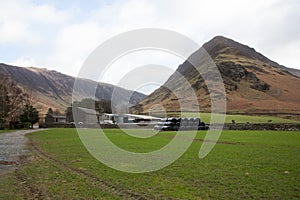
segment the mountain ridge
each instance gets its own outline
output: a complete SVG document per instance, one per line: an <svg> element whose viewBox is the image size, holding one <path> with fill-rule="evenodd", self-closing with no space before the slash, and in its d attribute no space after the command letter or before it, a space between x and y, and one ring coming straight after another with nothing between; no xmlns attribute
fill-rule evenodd
<svg viewBox="0 0 300 200"><path fill-rule="evenodd" d="M71 105L72 99L72 95L74 83L76 78L53 70L49 70L45 68L41 68L29 67L28 68L15 66L2 63L0 63L0 74L6 75L11 80L24 90L28 92L33 92L35 97L36 104L39 110L45 113L49 107L60 110L63 113L66 107ZM134 104L138 102L146 96L141 93L124 89L110 84L104 83L98 83L94 81L89 79L79 78L80 81L83 88L80 95L74 97L79 100L85 97L93 95L93 90L97 84L96 95L95 93L96 98L101 99L110 100L112 93L115 88L118 88L118 92L120 92L125 95L132 94L132 98L130 99L130 103Z"/></svg>
<svg viewBox="0 0 300 200"><path fill-rule="evenodd" d="M156 90L141 101L137 107L139 111L148 112L156 105L161 105L166 111L180 111L179 104L176 96L173 91L184 90L181 84L177 84L183 81L176 73L181 74L189 83L197 96L201 111L206 112L211 112L211 98L207 87L206 82L190 62L192 60L198 64L197 69L204 69L205 65L198 56L200 55L204 48L211 58L217 67L222 77L226 91L227 107L228 112L260 113L265 112L287 112L300 113L300 92L297 88L297 85L300 85L300 79L297 75L300 71L295 69L287 68L271 60L260 53L256 52L254 48L241 44L231 39L220 36L216 36L191 55L188 59L179 66L174 74L170 76L163 86ZM213 82L214 76L211 76L209 81ZM138 112L134 106L131 111ZM187 102L189 101L187 96Z"/></svg>
<svg viewBox="0 0 300 200"><path fill-rule="evenodd" d="M220 46L218 47L218 44L221 44L226 47L230 47L237 48L237 50L239 50L240 55L252 58L253 59L257 59L267 63L274 67L276 67L289 72L294 75L298 77L300 77L300 70L298 70L293 68L289 68L279 64L276 62L271 60L259 52L258 53L255 49L248 46L235 41L229 38L222 36L218 35L213 38L209 41L203 44L203 48L208 52L211 57L214 57L215 52L216 54L216 49L213 48L218 48L220 49Z"/></svg>

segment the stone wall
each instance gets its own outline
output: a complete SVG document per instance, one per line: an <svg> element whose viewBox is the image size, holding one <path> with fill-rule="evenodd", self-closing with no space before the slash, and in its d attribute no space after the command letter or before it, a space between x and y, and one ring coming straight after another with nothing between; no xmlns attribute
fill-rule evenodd
<svg viewBox="0 0 300 200"><path fill-rule="evenodd" d="M235 124L232 123L228 124L224 124L223 129L224 130L287 130L289 131L300 130L300 123L237 123ZM101 124L100 126L102 129L117 128L134 129L138 128L145 129L143 128L149 129L153 129L155 125L156 124L138 124L140 125L132 124ZM39 126L41 127L39 128L73 128L76 126L69 124L44 124ZM81 127L86 128L84 127L93 128L99 128L99 125L100 124L94 124L92 125L81 125ZM219 129L223 126L220 124L209 125L211 129Z"/></svg>
<svg viewBox="0 0 300 200"><path fill-rule="evenodd" d="M300 123L239 123L235 124L224 124L224 126L223 130L300 130Z"/></svg>
<svg viewBox="0 0 300 200"><path fill-rule="evenodd" d="M224 130L286 130L290 131L295 130L300 130L300 123L238 123L234 124L230 123L231 124L224 124L223 129ZM115 125L111 124L104 124L100 126L105 129L108 128L146 128L150 129L154 128L154 124L149 125L143 124L142 125L124 124ZM213 129L218 129L222 127L221 124L215 124L210 126Z"/></svg>

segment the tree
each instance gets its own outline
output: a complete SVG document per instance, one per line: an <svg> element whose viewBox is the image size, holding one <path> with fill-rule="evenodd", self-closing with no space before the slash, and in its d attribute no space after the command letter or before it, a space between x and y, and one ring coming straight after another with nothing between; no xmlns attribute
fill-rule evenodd
<svg viewBox="0 0 300 200"><path fill-rule="evenodd" d="M45 117L45 123L53 123L53 121L54 123L53 112L52 108L49 108L47 113Z"/></svg>
<svg viewBox="0 0 300 200"><path fill-rule="evenodd" d="M7 84L9 86L7 86L9 89L9 93L10 107L8 115L8 120L10 123L10 128L15 128L14 125L17 122L19 122L19 117L22 112L23 105L28 95L25 93L23 91L15 82L11 81Z"/></svg>
<svg viewBox="0 0 300 200"><path fill-rule="evenodd" d="M24 93L22 89L13 81L11 80L7 74L2 74L1 72L0 77L0 127L7 126L9 123L11 128L14 128L14 124L19 120L19 117L22 111L23 104L25 100L28 95Z"/></svg>
<svg viewBox="0 0 300 200"><path fill-rule="evenodd" d="M59 109L55 109L53 112L54 115L62 115L61 111Z"/></svg>
<svg viewBox="0 0 300 200"><path fill-rule="evenodd" d="M8 105L10 104L9 99L8 93L7 89L4 84L0 84L0 128L3 128L6 121L6 119L10 110L10 106Z"/></svg>
<svg viewBox="0 0 300 200"><path fill-rule="evenodd" d="M72 104L71 107L67 107L66 112L65 110L66 120L68 122L74 122L72 108Z"/></svg>
<svg viewBox="0 0 300 200"><path fill-rule="evenodd" d="M49 108L47 114L52 115L53 115L53 111L52 108Z"/></svg>
<svg viewBox="0 0 300 200"><path fill-rule="evenodd" d="M95 102L95 108L98 113L112 113L112 109L111 102L110 100L99 100Z"/></svg>
<svg viewBox="0 0 300 200"><path fill-rule="evenodd" d="M77 107L81 107L90 109L94 109L99 113L112 113L112 108L111 101L109 100L100 99L102 100L95 100L90 98L86 98L79 101L75 101L72 106L72 107L76 108Z"/></svg>
<svg viewBox="0 0 300 200"><path fill-rule="evenodd" d="M30 124L30 128L33 128L33 124L37 123L39 119L39 114L37 110L32 105L26 104L25 104L23 109L23 113L21 114L20 119L22 123L26 123Z"/></svg>
<svg viewBox="0 0 300 200"><path fill-rule="evenodd" d="M93 109L95 105L95 100L89 98L85 98L85 99L80 100L82 101L77 101L73 102L73 107L81 107L91 109Z"/></svg>

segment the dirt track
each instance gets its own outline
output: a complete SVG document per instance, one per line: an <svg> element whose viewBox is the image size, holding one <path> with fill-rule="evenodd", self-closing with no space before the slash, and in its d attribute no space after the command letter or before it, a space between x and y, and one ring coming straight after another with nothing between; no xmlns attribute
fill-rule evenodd
<svg viewBox="0 0 300 200"><path fill-rule="evenodd" d="M112 194L122 199L137 199L141 200L146 199L153 199L143 194L138 194L132 191L122 187L113 185L110 183L103 180L99 177L88 173L84 171L70 166L54 158L40 150L39 148L33 141L26 138L25 134L29 133L44 130L42 129L38 129L34 130L23 130L19 131L0 134L0 174L8 172L11 170L16 169L15 173L16 181L20 187L24 199L44 199L44 197L49 197L49 195L38 188L37 185L32 185L28 183L26 174L16 167L24 162L24 158L28 158L30 154L32 158L37 159L43 160L71 173L88 180L95 185L96 185L103 190Z"/></svg>
<svg viewBox="0 0 300 200"><path fill-rule="evenodd" d="M25 134L38 131L40 131L43 129L34 129L32 130L21 130L19 131L0 134L0 173L16 168L22 158L29 154L29 150L26 146L27 141L28 143L27 137L26 139Z"/></svg>

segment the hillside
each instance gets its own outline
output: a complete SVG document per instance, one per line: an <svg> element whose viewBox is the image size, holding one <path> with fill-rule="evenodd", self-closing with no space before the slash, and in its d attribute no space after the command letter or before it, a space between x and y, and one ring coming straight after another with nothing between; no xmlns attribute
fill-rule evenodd
<svg viewBox="0 0 300 200"><path fill-rule="evenodd" d="M202 46L210 56L220 72L226 89L227 111L231 113L300 113L300 91L298 87L300 86L299 70L287 68L267 58L253 49L247 46L221 36L217 36ZM179 111L180 109L177 97L173 92L186 90L181 83L184 78L189 82L197 96L201 111L210 112L211 106L211 101L206 83L190 62L185 61L167 81L166 83L143 100L136 106L132 108L132 112L148 112L158 105L162 105L166 111ZM187 59L196 61L198 65L197 69L205 69L205 64L201 59L201 48ZM189 102L189 96L185 96L185 100L188 105ZM212 75L208 82L213 83L214 78Z"/></svg>
<svg viewBox="0 0 300 200"><path fill-rule="evenodd" d="M6 75L27 93L30 93L34 98L35 104L41 112L46 112L50 106L53 109L57 109L64 113L66 107L71 105L72 100L72 96L73 86L75 81L74 77L63 74L56 71L52 71L45 69L37 68L29 67L31 68L26 68L8 65L4 64L0 64L0 75ZM114 89L117 88L120 93L124 94L124 96L133 93L133 94L130 100L130 104L135 104L145 97L145 95L140 93L127 90L108 84L103 83L99 83L96 92L96 98L109 100L111 96ZM81 99L92 95L93 93L94 85L98 85L94 81L86 79L81 79L82 89L80 96L77 96L76 99Z"/></svg>

